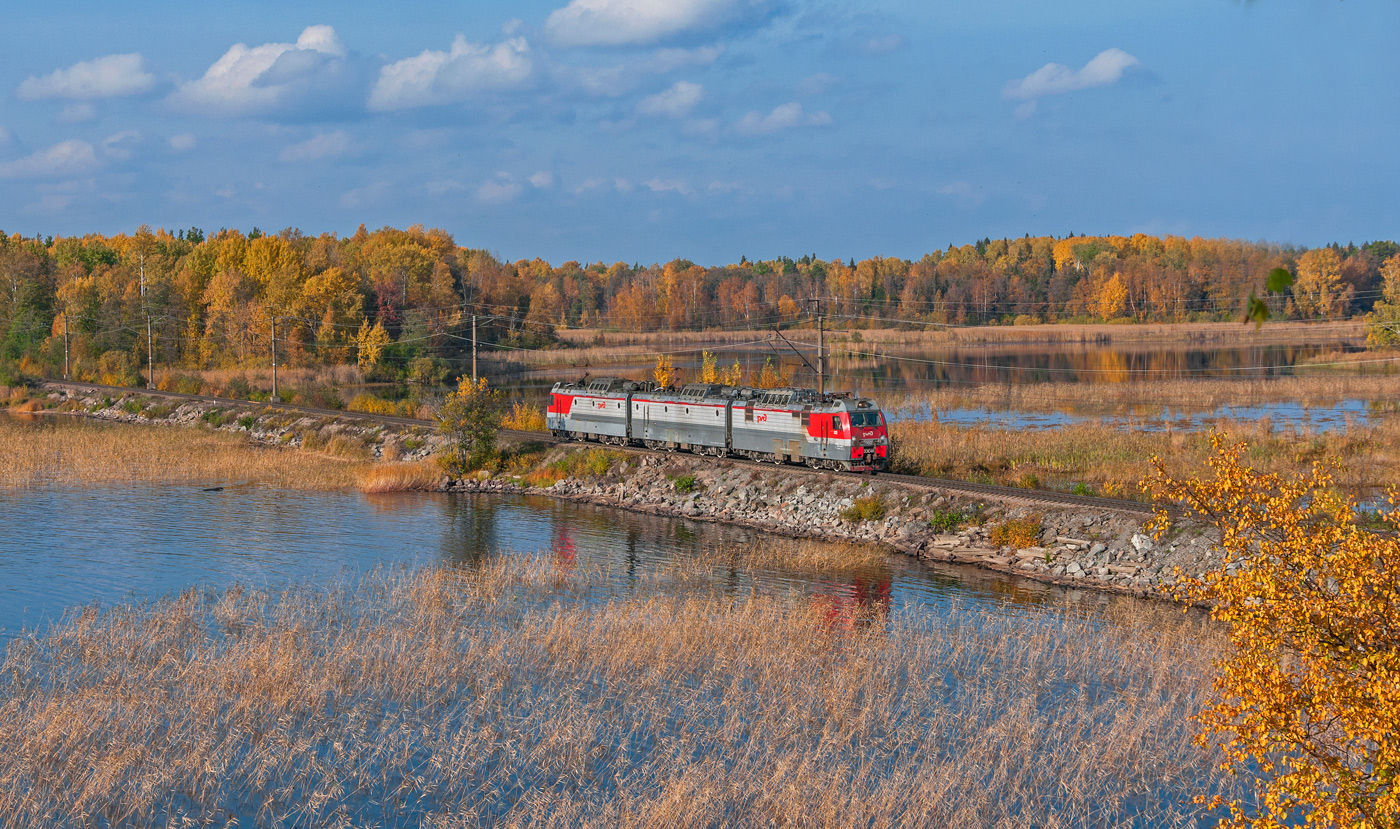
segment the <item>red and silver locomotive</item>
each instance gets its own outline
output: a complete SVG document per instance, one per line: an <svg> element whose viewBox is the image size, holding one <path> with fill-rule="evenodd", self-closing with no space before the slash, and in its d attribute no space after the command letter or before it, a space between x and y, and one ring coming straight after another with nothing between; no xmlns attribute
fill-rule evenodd
<svg viewBox="0 0 1400 829"><path fill-rule="evenodd" d="M735 456L785 463L804 463L812 467L873 472L885 468L889 442L883 415L874 400L847 395L819 394L807 388L758 389L695 383L676 390L656 388L653 383L601 378L575 383L558 383L552 388L546 421L553 436L722 456Z"/></svg>

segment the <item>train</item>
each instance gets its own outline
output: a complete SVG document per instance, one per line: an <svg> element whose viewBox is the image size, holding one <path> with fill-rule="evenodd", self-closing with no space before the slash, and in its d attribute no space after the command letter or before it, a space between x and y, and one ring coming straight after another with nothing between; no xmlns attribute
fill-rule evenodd
<svg viewBox="0 0 1400 829"><path fill-rule="evenodd" d="M820 394L814 389L793 387L762 389L693 382L678 389L662 388L651 382L609 377L556 383L551 390L546 419L551 434L560 438L724 457L738 457L777 463L803 464L816 468L874 473L886 468L889 443L884 415L875 401L848 393Z"/></svg>

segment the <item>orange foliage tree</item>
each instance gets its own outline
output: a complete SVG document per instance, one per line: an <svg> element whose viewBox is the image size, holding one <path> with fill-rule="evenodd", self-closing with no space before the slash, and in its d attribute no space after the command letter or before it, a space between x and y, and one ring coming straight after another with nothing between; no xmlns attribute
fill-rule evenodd
<svg viewBox="0 0 1400 829"><path fill-rule="evenodd" d="M1318 826L1381 829L1400 825L1400 629L1400 514L1392 491L1382 533L1359 526L1356 502L1337 493L1328 467L1318 463L1311 472L1293 477L1256 473L1242 463L1244 445L1231 445L1215 434L1208 475L1175 480L1154 457L1155 473L1142 484L1146 491L1212 523L1220 531L1221 566L1198 577L1181 576L1176 584L1182 598L1211 605L1211 616L1227 625L1232 650L1219 666L1214 699L1199 716L1202 744L1218 740L1225 755L1222 768L1237 774L1260 774L1257 804L1229 803L1232 826L1244 827ZM1160 534L1170 520L1161 512L1155 520Z"/></svg>

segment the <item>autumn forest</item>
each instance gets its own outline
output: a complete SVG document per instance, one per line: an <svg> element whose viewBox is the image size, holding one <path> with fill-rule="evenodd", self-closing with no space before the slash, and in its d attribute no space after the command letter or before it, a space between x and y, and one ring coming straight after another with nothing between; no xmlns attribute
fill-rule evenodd
<svg viewBox="0 0 1400 829"><path fill-rule="evenodd" d="M42 238L0 234L0 363L8 371L37 376L62 374L66 333L73 377L111 382L136 378L151 357L160 366L191 370L269 365L274 327L281 364L306 366L356 362L369 372L396 379L428 357L444 372L461 367L475 314L480 340L501 349L550 346L558 326L640 331L752 328L809 324L817 303L835 326L848 327L1217 320L1238 318L1244 296L1264 292L1267 273L1282 266L1296 277L1290 289L1271 298L1275 317L1317 321L1371 314L1373 319L1400 318L1400 245L1387 241L1303 249L1259 242L1146 235L992 238L933 252L918 259L825 260L808 255L703 267L682 259L654 265L501 260L484 250L461 247L448 232L420 227L368 231L362 226L355 234L308 236L292 228L279 233L140 230L131 235Z"/></svg>

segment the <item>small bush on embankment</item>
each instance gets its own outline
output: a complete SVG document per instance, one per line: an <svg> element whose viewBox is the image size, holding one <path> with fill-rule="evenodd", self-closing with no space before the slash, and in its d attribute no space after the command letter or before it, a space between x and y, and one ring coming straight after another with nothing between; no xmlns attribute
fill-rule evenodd
<svg viewBox="0 0 1400 829"><path fill-rule="evenodd" d="M855 498L851 506L844 509L841 513L842 518L848 521L858 522L865 521L876 521L884 518L887 511L887 505L880 495L869 495Z"/></svg>
<svg viewBox="0 0 1400 829"><path fill-rule="evenodd" d="M991 543L999 547L1006 546L1021 548L1036 546L1039 542L1044 520L1038 514L1019 519L1009 519L992 526L988 536Z"/></svg>
<svg viewBox="0 0 1400 829"><path fill-rule="evenodd" d="M542 432L547 431L546 415L536 407L529 406L523 403L518 402L512 405L512 410L503 417L502 427L509 430Z"/></svg>
<svg viewBox="0 0 1400 829"><path fill-rule="evenodd" d="M934 531L946 533L955 531L962 527L969 518L962 510L950 509L948 510L936 510L929 519L929 525Z"/></svg>
<svg viewBox="0 0 1400 829"><path fill-rule="evenodd" d="M567 450L563 456L544 463L537 467L524 473L521 482L529 486L538 487L549 487L566 478L600 477L627 463L629 459L625 453L596 448L581 450Z"/></svg>

